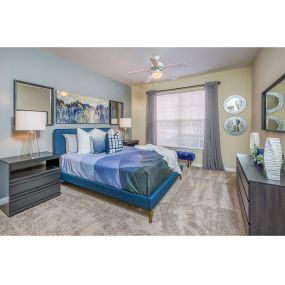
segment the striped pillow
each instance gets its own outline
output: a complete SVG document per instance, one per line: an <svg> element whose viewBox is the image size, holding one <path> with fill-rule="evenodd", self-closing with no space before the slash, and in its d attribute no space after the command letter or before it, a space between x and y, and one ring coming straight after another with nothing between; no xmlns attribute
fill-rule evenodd
<svg viewBox="0 0 285 285"><path fill-rule="evenodd" d="M110 153L115 153L123 150L123 146L122 139L119 133L117 131L114 135L107 133L108 138L107 139L107 145L108 143L107 152Z"/></svg>

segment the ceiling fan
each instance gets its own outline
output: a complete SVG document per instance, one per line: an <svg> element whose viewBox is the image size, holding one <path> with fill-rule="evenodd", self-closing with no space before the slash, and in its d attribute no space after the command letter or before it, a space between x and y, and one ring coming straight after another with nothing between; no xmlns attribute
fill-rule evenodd
<svg viewBox="0 0 285 285"><path fill-rule="evenodd" d="M164 74L171 78L172 80L177 79L177 77L170 73L168 70L174 67L184 67L187 65L184 63L179 63L168 65L165 66L162 62L159 61L160 57L161 56L156 56L149 58L150 60L150 67L148 68L137 70L131 71L127 73L129 74L133 74L145 72L148 72L149 74L146 80L145 79L145 83L148 83L152 81L153 80L159 80Z"/></svg>

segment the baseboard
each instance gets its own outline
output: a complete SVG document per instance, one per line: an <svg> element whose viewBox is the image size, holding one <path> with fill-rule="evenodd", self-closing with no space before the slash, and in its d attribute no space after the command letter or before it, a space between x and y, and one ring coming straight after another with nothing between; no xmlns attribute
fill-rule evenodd
<svg viewBox="0 0 285 285"><path fill-rule="evenodd" d="M225 167L225 171L228 172L236 172L236 169L235 168L231 168ZM194 167L198 167L202 168L202 164L196 163L192 163L193 168Z"/></svg>

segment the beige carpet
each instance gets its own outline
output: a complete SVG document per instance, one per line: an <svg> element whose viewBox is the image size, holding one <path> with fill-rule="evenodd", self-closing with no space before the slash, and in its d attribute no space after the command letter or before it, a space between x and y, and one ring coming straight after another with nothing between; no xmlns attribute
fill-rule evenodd
<svg viewBox="0 0 285 285"><path fill-rule="evenodd" d="M66 184L62 185L62 194L58 197L10 218L0 211L0 235L241 235L245 234L235 186L235 173L207 171L193 166L190 170L186 169L183 174L183 180L177 180L173 186L157 206L155 210L153 223L149 225L146 211L137 208L101 195Z"/></svg>

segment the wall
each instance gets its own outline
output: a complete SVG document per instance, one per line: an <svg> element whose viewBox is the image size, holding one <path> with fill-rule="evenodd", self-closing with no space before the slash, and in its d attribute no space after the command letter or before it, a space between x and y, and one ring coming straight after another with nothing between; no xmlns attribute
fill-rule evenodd
<svg viewBox="0 0 285 285"><path fill-rule="evenodd" d="M241 68L211 73L195 76L182 78L177 80L173 80L160 82L157 85L154 83L137 86L132 87L132 137L140 140L140 144L145 144L146 116L146 96L145 91L153 89L165 89L200 84L210 81L218 80L222 82L219 86L219 121L222 156L225 167L231 169L235 168L235 161L236 153L249 153L249 138L251 130L251 94L252 90L251 81L251 67ZM245 118L248 124L248 129L243 135L235 137L227 134L224 130L223 126L225 119L232 116L223 110L223 103L226 97L236 94L243 96L247 102L247 107L240 115ZM197 155L196 164L202 164L202 151L194 150Z"/></svg>
<svg viewBox="0 0 285 285"><path fill-rule="evenodd" d="M131 116L131 90L128 86L81 67L78 65L39 49L33 48L0 48L0 146L0 157L17 155L26 153L26 133L18 132L14 132L13 127L13 80L16 79L29 82L53 87L57 89L73 92L83 95L120 101L124 102L125 116ZM78 127L75 125L55 125L40 133L39 143L41 150L52 151L52 132L54 128L65 128ZM80 125L80 127L102 127L107 125Z"/></svg>
<svg viewBox="0 0 285 285"><path fill-rule="evenodd" d="M266 137L275 137L280 138L283 150L283 153L285 153L285 134L281 133L266 131L261 130L261 96L262 92L285 73L285 48L262 48L258 54L255 60L252 71L253 87L253 94L252 115L253 131L259 132L261 141L261 145L264 146Z"/></svg>

